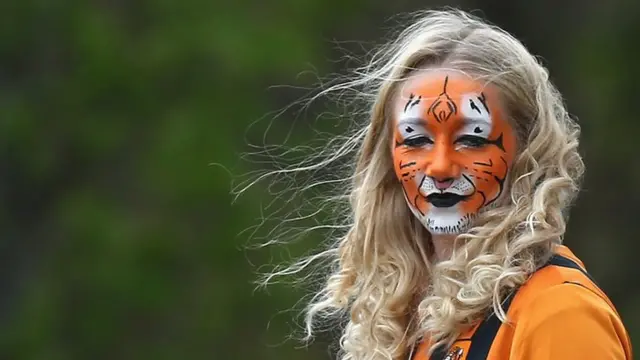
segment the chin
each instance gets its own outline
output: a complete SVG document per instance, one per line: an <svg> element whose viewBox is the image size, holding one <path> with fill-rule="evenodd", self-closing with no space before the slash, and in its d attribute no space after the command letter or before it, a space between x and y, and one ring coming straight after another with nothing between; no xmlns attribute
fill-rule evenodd
<svg viewBox="0 0 640 360"><path fill-rule="evenodd" d="M458 208L458 204L450 207L432 207L425 216L419 216L420 220L425 227L431 234L438 235L452 235L464 233L466 231L471 228L475 214L463 214Z"/></svg>

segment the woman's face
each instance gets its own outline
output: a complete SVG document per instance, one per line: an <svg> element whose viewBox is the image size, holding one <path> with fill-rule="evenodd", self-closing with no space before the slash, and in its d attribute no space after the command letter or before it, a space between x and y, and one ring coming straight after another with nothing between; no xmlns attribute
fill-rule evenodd
<svg viewBox="0 0 640 360"><path fill-rule="evenodd" d="M516 144L514 132L506 120L496 89L478 82L460 73L434 70L421 72L404 82L393 103L393 134L392 153L395 172L403 188L407 202L413 213L432 234L459 234L471 227L473 219L482 209L492 205L501 195L505 187L504 183L515 154Z"/></svg>

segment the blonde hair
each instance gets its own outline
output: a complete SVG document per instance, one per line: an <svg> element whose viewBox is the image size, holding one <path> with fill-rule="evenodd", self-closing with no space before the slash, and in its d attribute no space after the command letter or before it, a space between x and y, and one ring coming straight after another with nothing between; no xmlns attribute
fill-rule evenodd
<svg viewBox="0 0 640 360"><path fill-rule="evenodd" d="M355 168L351 167L347 193L349 214L345 223L346 232L327 249L269 276L288 275L300 271L317 258L326 257L331 261L326 280L308 305L306 312L307 336L313 335L317 322L348 314L340 341L340 360L401 359L408 357L413 347L425 337L433 341L432 350L439 344L451 344L460 333L493 310L503 322L507 319L500 305L507 293L522 284L552 253L554 244L561 243L567 221L563 213L570 205L579 189L583 166L578 150L579 126L568 116L559 93L549 80L548 72L520 42L506 32L462 11L424 11L392 42L381 48L367 65L357 71L357 78L327 88L324 92L356 90L369 105L368 121L321 160L277 172L282 173L319 169L333 162L355 154ZM450 259L435 264L429 234L410 212L393 170L389 143L391 136L389 104L401 83L416 70L424 67L453 69L495 86L503 96L502 100L518 139L518 153L509 174L507 194L497 206L482 213L473 228L457 237L453 254Z"/></svg>

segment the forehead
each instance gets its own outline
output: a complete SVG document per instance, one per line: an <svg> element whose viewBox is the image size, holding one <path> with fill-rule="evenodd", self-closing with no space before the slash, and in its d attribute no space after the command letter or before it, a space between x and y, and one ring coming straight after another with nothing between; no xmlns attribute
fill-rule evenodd
<svg viewBox="0 0 640 360"><path fill-rule="evenodd" d="M400 125L406 123L423 123L430 127L441 128L450 131L456 131L462 126L482 123L484 129L483 134L488 135L496 125L502 126L504 121L498 93L494 86L474 79L463 73L438 69L434 70L429 69L418 72L402 83L395 99L395 124Z"/></svg>
<svg viewBox="0 0 640 360"><path fill-rule="evenodd" d="M422 70L407 79L401 86L401 97L409 96L412 94L420 96L425 100L432 100L444 93L453 98L462 96L469 93L492 92L492 87L474 79L467 75L458 72L439 70Z"/></svg>

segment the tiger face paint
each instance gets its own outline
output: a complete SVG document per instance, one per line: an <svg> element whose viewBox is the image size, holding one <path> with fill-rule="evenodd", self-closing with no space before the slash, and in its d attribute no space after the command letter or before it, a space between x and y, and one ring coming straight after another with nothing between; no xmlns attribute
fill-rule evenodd
<svg viewBox="0 0 640 360"><path fill-rule="evenodd" d="M394 134L392 153L395 171L404 191L407 202L413 213L432 234L458 234L470 229L474 218L483 208L491 207L504 191L506 178L516 152L516 141L513 129L507 122L495 88L483 85L462 74L442 71L425 71L411 78L404 83L395 99L393 116Z"/></svg>

